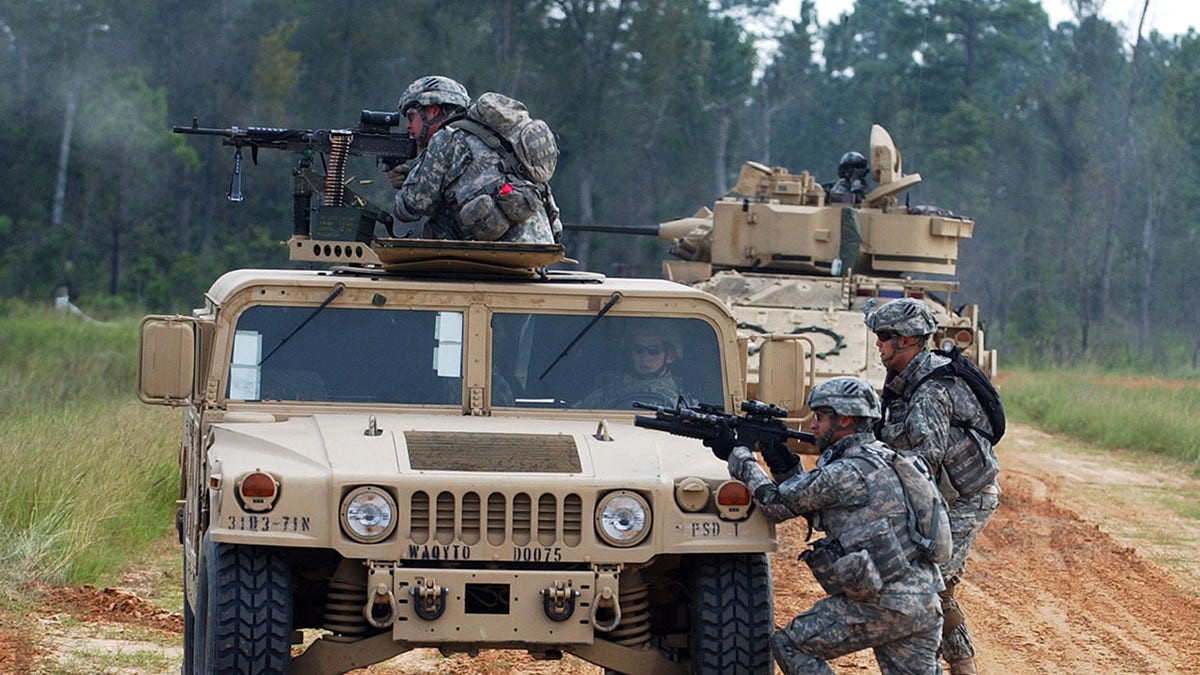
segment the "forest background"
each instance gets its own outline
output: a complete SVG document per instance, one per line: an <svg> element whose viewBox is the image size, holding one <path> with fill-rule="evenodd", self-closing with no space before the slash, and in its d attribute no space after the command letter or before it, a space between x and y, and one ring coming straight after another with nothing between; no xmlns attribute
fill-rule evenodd
<svg viewBox="0 0 1200 675"><path fill-rule="evenodd" d="M11 0L0 7L0 263L0 319L7 303L48 303L62 286L91 313L188 311L220 272L243 266L285 266L281 242L291 233L291 155L267 151L243 166L244 203L225 200L234 156L215 139L172 134L172 125L332 128L354 127L362 109L391 110L407 83L426 73L452 75L476 94L491 90L518 97L557 131L562 154L553 183L565 223L644 226L687 215L726 191L745 160L811 172L821 183L835 180L837 159L847 150L865 151L871 124L885 125L903 154L905 171L925 178L906 198L976 219L975 236L961 244L957 301L981 304L990 343L1008 364L1097 365L1194 375L1200 367L1200 314L1194 304L1200 275L1200 35L1121 30L1102 17L1091 0L1073 0L1074 19L1052 26L1040 3L1027 0L857 0L848 13L818 18L811 2L802 2L798 16L780 22L771 0L409 0L386 3L349 0L149 0ZM652 238L567 232L563 243L582 268L622 275L656 276L668 244ZM390 204L390 190L369 161L355 169L379 203ZM769 38L776 47L767 56L757 47Z"/></svg>

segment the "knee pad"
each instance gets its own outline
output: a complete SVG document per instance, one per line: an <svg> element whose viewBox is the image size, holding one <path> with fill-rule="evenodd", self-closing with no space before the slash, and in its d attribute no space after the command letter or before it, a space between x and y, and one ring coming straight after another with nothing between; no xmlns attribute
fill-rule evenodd
<svg viewBox="0 0 1200 675"><path fill-rule="evenodd" d="M965 623L965 618L958 603L953 596L953 587L948 587L947 591L939 593L943 614L943 628L942 632L943 636L951 635L957 628Z"/></svg>

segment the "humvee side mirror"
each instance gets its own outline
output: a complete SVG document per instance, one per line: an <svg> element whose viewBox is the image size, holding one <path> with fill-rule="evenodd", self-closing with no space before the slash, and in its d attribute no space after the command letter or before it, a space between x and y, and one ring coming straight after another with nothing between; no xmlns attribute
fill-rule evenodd
<svg viewBox="0 0 1200 675"><path fill-rule="evenodd" d="M757 399L788 409L791 418L799 417L799 412L804 409L807 393L813 384L816 367L808 367L805 362L814 358L815 350L812 341L802 336L766 336L759 352L758 384Z"/></svg>
<svg viewBox="0 0 1200 675"><path fill-rule="evenodd" d="M182 316L160 316L152 315L144 317L139 327L138 394L141 401L150 404L177 406L185 405L193 396L196 368L196 326L193 318Z"/></svg>

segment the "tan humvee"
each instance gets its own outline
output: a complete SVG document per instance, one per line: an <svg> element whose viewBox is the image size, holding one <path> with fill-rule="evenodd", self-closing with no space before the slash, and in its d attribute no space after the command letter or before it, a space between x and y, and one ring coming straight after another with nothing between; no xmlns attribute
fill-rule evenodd
<svg viewBox="0 0 1200 675"><path fill-rule="evenodd" d="M147 316L141 326L139 393L144 402L182 408L178 526L185 568L185 672L343 673L421 646L470 653L489 648L519 648L546 659L568 652L617 672L771 673L772 590L766 554L777 547L773 526L753 508L748 492L700 442L633 426L632 400L673 406L660 389L629 390L594 407L579 407L600 381L627 366L627 336L648 328L670 345L678 396L735 410L749 395L788 406L802 401L806 379L801 350L790 340L766 340L758 355L773 378L745 391L746 346L725 303L705 292L665 280L610 279L596 274L546 271L562 247L394 240L373 243L315 241L301 235L288 242L293 258L354 265L323 271L238 270L218 278L192 316ZM315 641L293 659L291 649L315 636Z"/></svg>

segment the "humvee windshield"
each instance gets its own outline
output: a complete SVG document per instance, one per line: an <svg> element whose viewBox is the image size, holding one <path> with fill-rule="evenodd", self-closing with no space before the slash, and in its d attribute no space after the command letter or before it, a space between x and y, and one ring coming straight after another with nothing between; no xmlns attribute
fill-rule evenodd
<svg viewBox="0 0 1200 675"><path fill-rule="evenodd" d="M461 406L462 401L463 313L456 311L258 306L248 308L237 320L226 395L233 400L413 404ZM593 315L567 314L497 313L491 318L491 402L493 407L546 408L631 409L633 401L673 407L681 396L690 404L724 402L719 346L715 330L702 319L606 316L592 323Z"/></svg>
<svg viewBox="0 0 1200 675"><path fill-rule="evenodd" d="M492 317L492 406L565 407L600 409L630 409L634 401L657 405L674 406L681 395L689 403L702 402L720 404L724 401L718 343L713 327L698 319L604 316L589 327L594 316L514 313L497 313Z"/></svg>
<svg viewBox="0 0 1200 675"><path fill-rule="evenodd" d="M462 398L461 389L463 317L462 312L337 308L258 306L247 309L237 321L227 394L231 399L460 405Z"/></svg>

